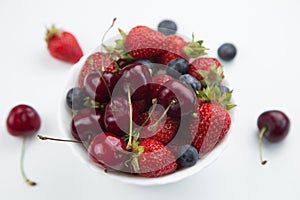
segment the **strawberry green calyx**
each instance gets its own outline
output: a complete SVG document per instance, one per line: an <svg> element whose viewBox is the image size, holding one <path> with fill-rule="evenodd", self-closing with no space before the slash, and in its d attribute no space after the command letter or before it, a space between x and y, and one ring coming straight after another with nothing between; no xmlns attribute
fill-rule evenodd
<svg viewBox="0 0 300 200"><path fill-rule="evenodd" d="M48 44L48 42L50 39L51 38L54 36L58 36L62 34L62 30L61 29L57 29L54 24L52 25L51 26L51 27L47 29L47 31L45 40Z"/></svg>
<svg viewBox="0 0 300 200"><path fill-rule="evenodd" d="M222 65L218 67L215 63L211 65L208 70L197 70L197 74L198 72L203 78L202 82L206 85L212 87L210 86L220 85L220 84L224 78Z"/></svg>
<svg viewBox="0 0 300 200"><path fill-rule="evenodd" d="M207 86L203 90L197 91L197 95L201 97L205 102L209 102L217 104L220 104L224 109L229 110L236 106L235 104L231 103L231 99L233 90L227 92L221 93L220 87L221 83L224 78L222 66L218 67L214 63L207 71L203 70L198 70L197 72L204 78L202 81L203 85Z"/></svg>
<svg viewBox="0 0 300 200"><path fill-rule="evenodd" d="M188 57L192 58L196 58L200 56L208 54L205 51L209 49L205 47L201 44L203 44L203 40L194 41L194 34L192 34L192 42L189 42L183 49L183 50Z"/></svg>
<svg viewBox="0 0 300 200"><path fill-rule="evenodd" d="M197 91L197 95L201 97L205 102L208 102L221 105L221 106L227 110L229 110L235 107L236 105L232 103L231 104L231 99L233 90L221 94L220 88L217 86L209 87L208 85L206 88L200 91Z"/></svg>
<svg viewBox="0 0 300 200"><path fill-rule="evenodd" d="M126 46L125 48L125 43L127 35L126 34L123 30L119 28L118 30L121 36L121 39L116 39L115 42L115 46L107 46L103 45L103 46L106 51L112 55L119 55L117 56L121 59L128 60L133 60L132 56L129 55Z"/></svg>

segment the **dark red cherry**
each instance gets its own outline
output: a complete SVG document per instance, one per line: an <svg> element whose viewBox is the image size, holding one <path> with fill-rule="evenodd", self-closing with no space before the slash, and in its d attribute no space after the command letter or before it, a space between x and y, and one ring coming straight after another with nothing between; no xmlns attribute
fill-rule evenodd
<svg viewBox="0 0 300 200"><path fill-rule="evenodd" d="M257 123L257 125L260 131L259 137L260 149L261 162L265 165L266 161L262 159L262 155L261 151L262 147L262 141L263 137L270 141L271 142L278 142L284 139L287 135L289 131L290 125L290 121L286 114L281 111L277 110L269 110L271 111L266 111L261 114L258 118Z"/></svg>
<svg viewBox="0 0 300 200"><path fill-rule="evenodd" d="M30 185L35 187L36 183L28 179L26 175L25 176L24 168L23 164L25 147L26 136L32 135L36 133L40 128L41 124L41 120L39 115L36 110L32 107L28 105L21 104L16 106L9 112L6 123L8 132L12 135L15 136L22 136L23 138L22 146L21 151L21 159L20 163L21 167L21 172L22 176L26 183Z"/></svg>
<svg viewBox="0 0 300 200"><path fill-rule="evenodd" d="M126 170L125 162L129 160L130 160L131 153L127 151L126 150L126 142L122 139L114 134L109 132L104 132L95 136L91 142L88 148L89 157L90 157L93 162L105 168L107 168L115 170L122 171Z"/></svg>
<svg viewBox="0 0 300 200"><path fill-rule="evenodd" d="M74 138L79 141L89 142L95 135L104 131L104 127L103 114L99 110L92 108L84 108L86 109L79 110L73 117L71 123L71 132Z"/></svg>
<svg viewBox="0 0 300 200"><path fill-rule="evenodd" d="M167 109L169 107L168 115L175 117L179 117L191 113L194 109L197 103L195 93L183 83L180 81L174 79L168 81L163 84L163 87L160 88L157 99L159 105L160 103L163 107Z"/></svg>
<svg viewBox="0 0 300 200"><path fill-rule="evenodd" d="M92 99L99 102L104 103L102 102L107 102L110 100L113 89L119 79L119 73L117 73L106 71L102 72L99 70L92 70L86 77L84 83L84 89L87 95Z"/></svg>
<svg viewBox="0 0 300 200"><path fill-rule="evenodd" d="M21 105L15 106L10 112L7 119L7 129L10 134L14 136L22 136L31 135L37 132L39 129L41 125L41 120L39 115L35 109L30 106L22 104Z"/></svg>
<svg viewBox="0 0 300 200"><path fill-rule="evenodd" d="M105 128L106 130L115 134L119 136L122 136L129 133L130 117L130 107L128 101L126 97L121 96L119 97L113 97L110 102L106 105L104 117L104 122ZM133 105L132 103L133 113L133 123L134 121L133 126L137 125L134 123L141 124L138 110L134 103Z"/></svg>
<svg viewBox="0 0 300 200"><path fill-rule="evenodd" d="M143 99L149 95L150 89L149 83L151 82L151 75L149 69L145 66L139 63L134 63L129 65L128 65L124 68L120 72L122 75L119 82L118 83L115 88L114 93L117 92L115 93L121 92L126 95L128 94L128 86L130 89L131 97L133 101Z"/></svg>

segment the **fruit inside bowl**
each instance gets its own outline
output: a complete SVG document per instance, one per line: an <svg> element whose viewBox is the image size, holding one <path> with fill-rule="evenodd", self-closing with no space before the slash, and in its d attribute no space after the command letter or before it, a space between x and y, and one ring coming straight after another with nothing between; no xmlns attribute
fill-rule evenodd
<svg viewBox="0 0 300 200"><path fill-rule="evenodd" d="M80 61L74 65L69 78L61 105L60 122L62 128L65 133L79 142L79 144L71 144L76 154L86 163L97 171L124 182L142 185L148 185L163 184L178 181L199 171L216 159L224 149L228 142L231 119L228 110L235 106L230 102L232 91L223 84L224 76L221 63L215 58L208 57L202 41L194 41L188 42L180 36L176 35L166 36L159 32L144 26L135 26L127 34L119 28L120 36L112 47L104 44L89 55L82 57Z"/></svg>

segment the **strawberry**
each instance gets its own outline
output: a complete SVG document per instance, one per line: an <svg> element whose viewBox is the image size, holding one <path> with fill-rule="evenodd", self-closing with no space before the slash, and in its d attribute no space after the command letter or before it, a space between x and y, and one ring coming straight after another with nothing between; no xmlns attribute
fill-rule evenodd
<svg viewBox="0 0 300 200"><path fill-rule="evenodd" d="M139 144L140 147L143 147L143 152L139 155L138 160L138 167L139 165L138 173L143 176L150 177L159 177L173 172L176 170L177 166L176 160L174 156L165 145L158 141L151 139L146 139Z"/></svg>
<svg viewBox="0 0 300 200"><path fill-rule="evenodd" d="M166 115L160 119L161 115L162 117L162 112L158 111L155 111L151 114L148 113L148 125L144 127L140 130L140 138L148 138L156 140L164 144L166 144L172 140L172 139L176 134L180 123L179 119L167 116Z"/></svg>
<svg viewBox="0 0 300 200"><path fill-rule="evenodd" d="M191 63L189 67L188 73L195 77L199 80L203 80L203 76L197 71L201 70L204 71L208 71L212 65L216 64L216 67L220 67L222 66L218 59L210 57L202 57L198 58Z"/></svg>
<svg viewBox="0 0 300 200"><path fill-rule="evenodd" d="M163 46L164 51L158 56L157 61L158 63L165 64L165 65L170 61L176 58L183 58L187 60L188 60L188 57L183 50L187 43L183 38L177 35L171 35L167 37L166 37L164 41Z"/></svg>
<svg viewBox="0 0 300 200"><path fill-rule="evenodd" d="M190 42L186 42L181 36L175 35L171 35L166 37L164 41L163 46L164 51L156 58L157 62L158 62L165 65L175 58L182 58L186 60L189 60L189 58L194 58L206 54L205 50L207 50L208 49L203 46L202 45L203 41L202 40L196 41L194 41L194 34L192 37L192 41Z"/></svg>
<svg viewBox="0 0 300 200"><path fill-rule="evenodd" d="M46 39L48 49L50 53L53 57L66 62L73 63L73 64L79 61L83 54L81 47L79 45L77 40L73 34L69 32L62 30L58 29L53 25L51 28L47 30Z"/></svg>
<svg viewBox="0 0 300 200"><path fill-rule="evenodd" d="M111 54L100 52L96 52L92 54L86 59L86 60L82 68L81 69L78 79L78 83L80 87L83 87L84 80L87 74L91 71L95 69L98 69L102 71L113 71L117 68L116 67L110 55Z"/></svg>
<svg viewBox="0 0 300 200"><path fill-rule="evenodd" d="M133 58L138 59L151 59L155 56L161 53L163 47L162 46L165 36L161 33L155 30L151 29L146 26L137 26L133 28L132 28L128 34L125 39L125 48L126 46L128 52Z"/></svg>
<svg viewBox="0 0 300 200"><path fill-rule="evenodd" d="M174 79L170 76L165 74L157 74L152 77L152 82L150 86L151 90L151 99L156 98L158 94L158 92L164 83L168 81L169 80Z"/></svg>
<svg viewBox="0 0 300 200"><path fill-rule="evenodd" d="M192 144L200 153L206 153L210 151L225 137L228 132L230 128L231 123L231 119L228 111L219 105L211 103L205 103L198 106L197 111L197 117L194 117L190 123L191 133L194 136ZM196 129L193 127L199 127Z"/></svg>

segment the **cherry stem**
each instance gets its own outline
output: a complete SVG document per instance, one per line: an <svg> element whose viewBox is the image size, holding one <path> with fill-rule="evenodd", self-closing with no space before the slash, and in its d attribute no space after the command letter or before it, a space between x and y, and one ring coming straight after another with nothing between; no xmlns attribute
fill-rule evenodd
<svg viewBox="0 0 300 200"><path fill-rule="evenodd" d="M259 144L260 156L261 164L264 165L267 163L267 160L263 160L262 155L262 145L263 137L266 131L267 131L267 127L265 126L260 130L259 137Z"/></svg>
<svg viewBox="0 0 300 200"><path fill-rule="evenodd" d="M21 152L20 164L21 172L23 178L28 185L33 186L37 185L36 182L34 182L28 179L24 171L24 158L25 150L26 140L26 136L23 137Z"/></svg>
<svg viewBox="0 0 300 200"><path fill-rule="evenodd" d="M115 22L117 18L115 17L113 20L111 25L110 26L105 32L102 37L101 44L101 51L103 51L103 46L104 40L107 34L111 29L114 25Z"/></svg>
<svg viewBox="0 0 300 200"><path fill-rule="evenodd" d="M149 121L155 110L157 105L157 100L155 99L156 100L152 100L153 107L152 105L150 112L148 116L141 126L135 130L136 133L140 133L139 132L147 123Z"/></svg>
<svg viewBox="0 0 300 200"><path fill-rule="evenodd" d="M152 125L148 127L148 130L152 130L158 126L166 115L167 115L167 113L173 104L174 105L177 101L173 99L166 109L164 111L158 120Z"/></svg>
<svg viewBox="0 0 300 200"><path fill-rule="evenodd" d="M129 126L129 138L126 148L127 150L131 149L132 145L132 141L133 129L133 112L131 99L131 95L130 88L129 84L127 85L128 91L128 96L129 112L130 121Z"/></svg>
<svg viewBox="0 0 300 200"><path fill-rule="evenodd" d="M42 140L50 140L55 141L66 142L79 143L83 143L80 141L74 140L60 139L56 138L52 138L44 136L38 135L37 137Z"/></svg>

